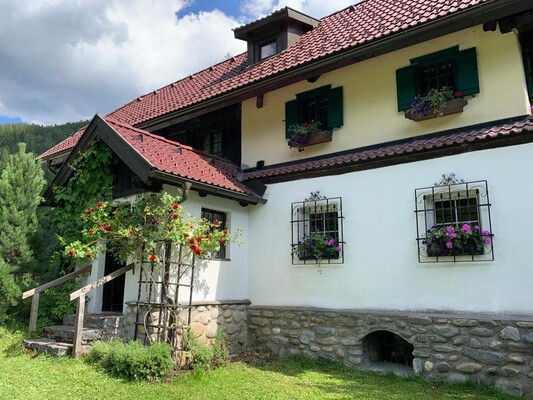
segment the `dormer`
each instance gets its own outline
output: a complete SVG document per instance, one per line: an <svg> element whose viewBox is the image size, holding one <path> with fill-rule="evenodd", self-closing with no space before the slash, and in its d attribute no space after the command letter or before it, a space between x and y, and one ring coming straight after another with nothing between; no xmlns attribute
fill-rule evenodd
<svg viewBox="0 0 533 400"><path fill-rule="evenodd" d="M297 11L289 7L285 7L263 18L238 28L234 29L235 38L247 41L248 66L254 64L262 60L279 53L288 48L298 40L302 35L316 27L320 21Z"/></svg>

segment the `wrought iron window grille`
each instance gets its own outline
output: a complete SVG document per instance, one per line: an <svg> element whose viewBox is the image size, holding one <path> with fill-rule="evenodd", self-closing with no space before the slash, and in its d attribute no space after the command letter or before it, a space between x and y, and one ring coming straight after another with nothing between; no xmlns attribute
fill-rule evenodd
<svg viewBox="0 0 533 400"><path fill-rule="evenodd" d="M417 230L416 240L418 251L418 259L420 263L494 261L493 233L491 219L489 194L487 181L483 180L467 182L457 178L455 174L443 175L441 181L429 187L415 189L415 211Z"/></svg>
<svg viewBox="0 0 533 400"><path fill-rule="evenodd" d="M342 201L341 197L330 198L320 195L319 191L311 193L310 197L303 201L291 203L291 227L292 235L291 252L293 265L318 264L344 264L344 251L343 228Z"/></svg>

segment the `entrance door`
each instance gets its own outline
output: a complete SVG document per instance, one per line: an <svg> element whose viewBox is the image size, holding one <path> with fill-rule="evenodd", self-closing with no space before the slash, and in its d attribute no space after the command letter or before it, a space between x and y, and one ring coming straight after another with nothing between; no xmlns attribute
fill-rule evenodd
<svg viewBox="0 0 533 400"><path fill-rule="evenodd" d="M125 273L111 281L104 284L103 288L102 311L121 312L123 311L124 292L125 282ZM121 264L108 252L106 252L105 267L104 273L107 275L125 266Z"/></svg>

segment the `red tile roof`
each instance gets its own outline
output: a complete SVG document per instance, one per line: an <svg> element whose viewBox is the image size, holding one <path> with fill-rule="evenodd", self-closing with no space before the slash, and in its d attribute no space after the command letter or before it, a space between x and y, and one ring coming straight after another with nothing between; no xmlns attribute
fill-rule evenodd
<svg viewBox="0 0 533 400"><path fill-rule="evenodd" d="M109 114L112 118L135 125L200 102L232 91L263 79L351 48L364 45L370 42L379 40L391 35L444 17L491 0L463 0L459 1L443 0L366 0L322 19L317 27L305 34L293 45L285 51L252 66L246 68L246 53L242 54L140 97Z"/></svg>
<svg viewBox="0 0 533 400"><path fill-rule="evenodd" d="M82 127L76 132L48 150L35 158L40 159L47 158L49 157L71 149L76 145L79 139L85 131L86 127Z"/></svg>
<svg viewBox="0 0 533 400"><path fill-rule="evenodd" d="M331 155L317 159L270 167L244 173L244 180L277 177L290 174L307 172L344 165L363 164L364 162L382 159L389 157L420 153L470 142L483 141L500 137L527 133L533 135L533 118L529 117L510 123L446 134L436 136L417 138L403 143L378 146L366 149L358 149Z"/></svg>
<svg viewBox="0 0 533 400"><path fill-rule="evenodd" d="M138 98L112 112L107 116L134 126L141 123L227 93L291 69L346 50L367 44L408 29L434 21L458 12L494 0L463 0L459 1L445 0L366 0L322 19L317 27L304 35L287 50L247 68L245 53L224 61ZM44 158L72 147L78 138L77 134L44 153L39 158Z"/></svg>
<svg viewBox="0 0 533 400"><path fill-rule="evenodd" d="M138 153L156 170L194 181L229 190L238 193L257 197L257 195L237 180L238 167L223 159L202 152L181 144L133 127L107 117L103 118L115 132L124 138L129 145ZM142 141L139 139L142 134Z"/></svg>

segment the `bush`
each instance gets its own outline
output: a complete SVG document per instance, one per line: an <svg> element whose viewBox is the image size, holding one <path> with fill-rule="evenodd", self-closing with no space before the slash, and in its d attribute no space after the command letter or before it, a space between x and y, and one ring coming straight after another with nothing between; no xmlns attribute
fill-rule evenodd
<svg viewBox="0 0 533 400"><path fill-rule="evenodd" d="M189 329L184 342L184 347L191 368L196 369L211 369L223 365L227 360L229 356L226 344L225 344L224 339L223 330L219 328L215 337L215 340L212 346L201 344L195 334Z"/></svg>
<svg viewBox="0 0 533 400"><path fill-rule="evenodd" d="M125 344L120 341L114 341L112 342L99 342L95 343L92 350L86 355L85 360L91 364L96 364L100 366L107 372L113 375L124 377L131 380L159 380L167 376L174 366L171 356L171 349L169 345L165 343L154 343L148 347L143 347L138 341L133 341Z"/></svg>

